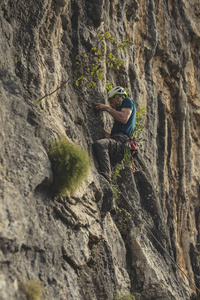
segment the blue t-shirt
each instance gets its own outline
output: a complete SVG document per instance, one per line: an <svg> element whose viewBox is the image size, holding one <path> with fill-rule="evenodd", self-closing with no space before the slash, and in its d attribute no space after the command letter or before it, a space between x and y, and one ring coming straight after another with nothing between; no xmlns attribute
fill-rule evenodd
<svg viewBox="0 0 200 300"><path fill-rule="evenodd" d="M136 110L134 102L130 98L126 97L127 98L124 98L122 103L117 110L117 111L121 111L123 107L124 108L129 108L133 111L132 112L126 124L124 124L116 120L115 120L111 131L111 135L118 132L123 132L129 136L130 137L131 137L135 128L136 116Z"/></svg>

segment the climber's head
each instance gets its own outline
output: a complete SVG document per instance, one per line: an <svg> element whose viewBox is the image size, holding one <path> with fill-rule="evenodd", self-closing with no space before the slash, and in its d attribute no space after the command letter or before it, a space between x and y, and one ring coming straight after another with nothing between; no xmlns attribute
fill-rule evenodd
<svg viewBox="0 0 200 300"><path fill-rule="evenodd" d="M111 107L116 108L114 107L116 104L117 109L120 106L122 98L125 96L126 97L127 95L126 90L122 87L119 86L115 87L109 91L108 96L108 100L110 104Z"/></svg>

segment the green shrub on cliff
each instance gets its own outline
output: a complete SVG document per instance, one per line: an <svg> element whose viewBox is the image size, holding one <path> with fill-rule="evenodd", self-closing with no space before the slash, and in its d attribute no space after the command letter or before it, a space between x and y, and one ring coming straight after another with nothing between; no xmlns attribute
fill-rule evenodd
<svg viewBox="0 0 200 300"><path fill-rule="evenodd" d="M24 280L23 285L23 290L26 296L27 300L44 300L46 299L44 295L45 291L44 287L41 284L39 280L39 279L36 278L25 282Z"/></svg>
<svg viewBox="0 0 200 300"><path fill-rule="evenodd" d="M62 137L52 144L48 153L52 166L53 174L54 178L53 183L53 189L56 195L64 195L68 192L74 194L82 180L86 179L88 175L90 163L90 160L86 152L77 145L74 144L64 137Z"/></svg>
<svg viewBox="0 0 200 300"><path fill-rule="evenodd" d="M128 292L124 293L122 293L118 291L117 290L116 296L115 294L114 300L135 300L135 297Z"/></svg>

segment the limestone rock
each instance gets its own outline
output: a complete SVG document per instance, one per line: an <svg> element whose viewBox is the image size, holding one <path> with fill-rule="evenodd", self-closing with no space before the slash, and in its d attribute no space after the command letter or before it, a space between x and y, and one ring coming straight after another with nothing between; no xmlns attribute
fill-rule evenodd
<svg viewBox="0 0 200 300"><path fill-rule="evenodd" d="M199 194L200 100L200 50L200 9L199 0L187 1L118 0L114 1L56 0L15 1L1 0L0 5L0 212L0 294L2 300L27 299L22 286L23 281L38 278L45 291L46 299L91 300L113 300L117 290L122 295L131 292L136 300L157 299L189 300L196 292L194 284L199 287L200 273L198 252L200 215ZM112 120L108 115L97 112L94 108L95 101L105 103L106 95L105 85L108 78L112 84L126 86L131 92L130 97L134 100L138 110L144 104L147 112L144 119L143 144L137 159L138 172L133 175L127 167L123 172L119 185L129 203L120 198L117 203L133 214L132 218L125 220L126 230L119 226L119 215L112 219L109 213L101 211L102 204L106 199L95 160L87 181L81 184L75 195L55 199L51 189L53 176L48 154L49 145L63 134L85 149L92 158L92 143L103 136L103 127L111 128ZM96 35L101 32L109 32L117 41L129 39L134 44L128 49L118 53L124 63L119 72L106 69L105 63L102 81L98 81L95 90L82 86L77 87L75 70L76 56L86 51L90 63L89 52L93 46ZM36 105L37 100L48 94L40 103ZM183 273L173 262L177 263Z"/></svg>

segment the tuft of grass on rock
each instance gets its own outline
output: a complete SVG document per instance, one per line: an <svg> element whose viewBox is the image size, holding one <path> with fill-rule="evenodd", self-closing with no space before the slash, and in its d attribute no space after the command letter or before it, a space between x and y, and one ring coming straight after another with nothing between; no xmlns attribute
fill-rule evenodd
<svg viewBox="0 0 200 300"><path fill-rule="evenodd" d="M53 184L53 189L56 195L66 195L68 191L69 193L74 194L76 190L80 184L83 180L87 179L88 174L90 165L90 160L85 150L81 148L77 145L71 142L65 137L62 137L52 144L48 153L52 166L53 173L54 177Z"/></svg>
<svg viewBox="0 0 200 300"><path fill-rule="evenodd" d="M114 300L135 300L135 297L131 294L128 292L122 293L118 291L117 291L114 297Z"/></svg>
<svg viewBox="0 0 200 300"><path fill-rule="evenodd" d="M45 290L44 288L41 284L38 278L30 280L29 281L23 282L23 290L26 296L27 300L43 300L45 299L44 292L45 294Z"/></svg>

